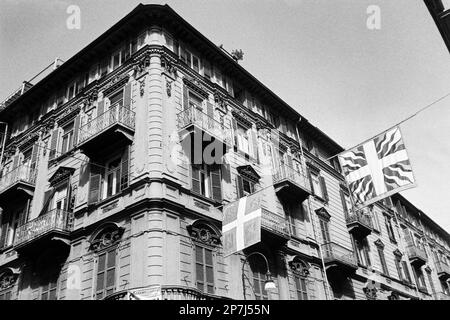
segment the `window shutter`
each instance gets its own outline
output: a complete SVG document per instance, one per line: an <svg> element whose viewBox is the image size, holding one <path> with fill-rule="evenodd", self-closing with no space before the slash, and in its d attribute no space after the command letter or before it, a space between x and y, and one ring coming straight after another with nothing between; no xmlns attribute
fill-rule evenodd
<svg viewBox="0 0 450 320"><path fill-rule="evenodd" d="M257 163L259 163L258 150L258 141L256 132L252 130L250 130L252 139L252 142L253 156L256 160Z"/></svg>
<svg viewBox="0 0 450 320"><path fill-rule="evenodd" d="M8 223L6 217L5 212L3 211L0 217L1 228L0 239L0 248L3 248L5 244L6 239L6 235L8 226Z"/></svg>
<svg viewBox="0 0 450 320"><path fill-rule="evenodd" d="M233 129L234 138L234 142L235 146L238 146L238 141L237 124L236 119L232 118L231 121Z"/></svg>
<svg viewBox="0 0 450 320"><path fill-rule="evenodd" d="M405 277L406 277L406 279L410 284L411 282L411 278L408 267L406 261L402 261L403 268Z"/></svg>
<svg viewBox="0 0 450 320"><path fill-rule="evenodd" d="M101 193L101 179L100 168L94 164L90 163L90 171L89 188L88 205L92 205L100 201Z"/></svg>
<svg viewBox="0 0 450 320"><path fill-rule="evenodd" d="M184 110L189 109L189 103L188 90L186 86L184 86L183 89L183 102Z"/></svg>
<svg viewBox="0 0 450 320"><path fill-rule="evenodd" d="M104 113L104 102L105 104L104 100L102 100L98 102L97 111L97 117Z"/></svg>
<svg viewBox="0 0 450 320"><path fill-rule="evenodd" d="M243 184L242 177L238 175L236 177L237 184L236 182L237 192L238 198L240 198L244 197Z"/></svg>
<svg viewBox="0 0 450 320"><path fill-rule="evenodd" d="M43 215L48 212L48 208L56 190L57 189L53 188L51 189L46 191L44 194L43 206L39 214L39 216Z"/></svg>
<svg viewBox="0 0 450 320"><path fill-rule="evenodd" d="M293 169L294 168L293 165L292 155L288 154L286 154L287 163L288 167Z"/></svg>
<svg viewBox="0 0 450 320"><path fill-rule="evenodd" d="M12 169L14 169L18 166L19 162L19 155L15 155L14 157L13 155L13 162L12 160L13 166L12 164Z"/></svg>
<svg viewBox="0 0 450 320"><path fill-rule="evenodd" d="M230 164L223 162L221 166L222 178L226 183L231 183L231 169Z"/></svg>
<svg viewBox="0 0 450 320"><path fill-rule="evenodd" d="M364 244L364 252L368 266L371 266L371 263L369 253L369 245L367 241L367 239Z"/></svg>
<svg viewBox="0 0 450 320"><path fill-rule="evenodd" d="M220 166L211 166L210 177L211 177L212 193L213 199L217 201L222 201L221 182Z"/></svg>
<svg viewBox="0 0 450 320"><path fill-rule="evenodd" d="M208 101L206 102L207 106L207 115L212 119L214 119L214 108L213 104L212 104Z"/></svg>
<svg viewBox="0 0 450 320"><path fill-rule="evenodd" d="M127 83L124 88L124 107L128 109L132 108L131 107L131 83Z"/></svg>
<svg viewBox="0 0 450 320"><path fill-rule="evenodd" d="M79 132L80 122L81 115L79 113L75 118L74 122L73 141L73 146L76 146L78 143L78 136Z"/></svg>
<svg viewBox="0 0 450 320"><path fill-rule="evenodd" d="M121 190L126 189L124 188L128 187L129 181L129 168L130 164L129 157L130 150L129 146L126 146L124 152L122 156L121 165Z"/></svg>
<svg viewBox="0 0 450 320"><path fill-rule="evenodd" d="M31 161L31 168L35 169L37 165L38 155L39 145L36 143L35 143L32 148Z"/></svg>
<svg viewBox="0 0 450 320"><path fill-rule="evenodd" d="M348 217L349 212L348 211L347 203L346 202L345 195L342 189L341 188L340 193L341 199L344 213L346 218L347 217Z"/></svg>
<svg viewBox="0 0 450 320"><path fill-rule="evenodd" d="M322 193L323 198L327 203L329 199L326 186L325 180L323 176L320 176L319 178L321 185L322 191L323 195Z"/></svg>
<svg viewBox="0 0 450 320"><path fill-rule="evenodd" d="M56 156L57 150L59 134L59 130L58 129L54 129L52 132L51 142L50 147L49 160L50 160L54 159L57 155Z"/></svg>
<svg viewBox="0 0 450 320"><path fill-rule="evenodd" d="M307 171L307 175L310 182L310 186L312 194L315 195L314 185L312 180L312 176L310 168L308 166Z"/></svg>
<svg viewBox="0 0 450 320"><path fill-rule="evenodd" d="M197 166L193 165L192 167L191 165L192 181L192 186L191 190L194 192L199 193L201 192L200 187L200 171Z"/></svg>

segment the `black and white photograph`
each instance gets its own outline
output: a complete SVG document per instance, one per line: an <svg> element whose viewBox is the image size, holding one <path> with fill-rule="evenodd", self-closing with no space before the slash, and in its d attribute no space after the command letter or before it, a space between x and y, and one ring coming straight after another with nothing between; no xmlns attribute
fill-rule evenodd
<svg viewBox="0 0 450 320"><path fill-rule="evenodd" d="M101 300L113 307L125 300L153 300L125 303L167 312L167 317L205 319L276 318L286 302L286 310L293 310L317 300L337 307L347 301L396 305L397 301L450 300L450 188L450 0L39 0L0 0L0 301L0 308L7 307L11 300Z"/></svg>

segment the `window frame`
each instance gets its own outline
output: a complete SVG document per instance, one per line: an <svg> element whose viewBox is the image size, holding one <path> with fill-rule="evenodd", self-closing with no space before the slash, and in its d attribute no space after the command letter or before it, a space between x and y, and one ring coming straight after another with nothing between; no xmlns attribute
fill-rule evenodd
<svg viewBox="0 0 450 320"><path fill-rule="evenodd" d="M195 263L195 284L197 289L204 293L211 294L215 294L216 289L215 286L215 268L214 263L215 259L214 248L205 244L195 241L194 249ZM212 269L211 270L212 282L208 282L208 268ZM198 256L198 250L201 250L202 259L201 263L197 260ZM208 251L211 256L211 262L210 265L207 261L207 257L206 255ZM202 279L199 279L199 266L201 267ZM211 288L211 291L208 289Z"/></svg>

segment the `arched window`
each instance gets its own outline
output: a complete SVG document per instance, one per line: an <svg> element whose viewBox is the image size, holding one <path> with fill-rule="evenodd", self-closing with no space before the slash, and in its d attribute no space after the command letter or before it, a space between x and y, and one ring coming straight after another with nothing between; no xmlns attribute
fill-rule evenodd
<svg viewBox="0 0 450 320"><path fill-rule="evenodd" d="M308 300L307 279L309 272L309 265L305 262L296 256L288 263L293 274L293 278L297 295L298 300Z"/></svg>
<svg viewBox="0 0 450 320"><path fill-rule="evenodd" d="M91 243L90 249L96 252L97 256L95 279L95 299L102 299L116 291L116 281L117 247L121 239L124 229L113 223L110 223L100 228L94 234L90 241Z"/></svg>
<svg viewBox="0 0 450 320"><path fill-rule="evenodd" d="M197 289L203 292L211 294L215 294L215 278L214 274L215 270L214 264L215 256L215 248L220 245L220 231L205 221L197 220L187 228L194 243L195 263L195 280Z"/></svg>
<svg viewBox="0 0 450 320"><path fill-rule="evenodd" d="M249 258L249 263L251 271L251 277L253 292L254 290L255 300L268 300L268 295L265 289L265 285L267 278L267 268L265 262L262 257L256 255Z"/></svg>
<svg viewBox="0 0 450 320"><path fill-rule="evenodd" d="M11 268L7 268L7 269L0 272L0 300L10 300L12 295L12 291L17 279L18 275L18 274L14 272Z"/></svg>

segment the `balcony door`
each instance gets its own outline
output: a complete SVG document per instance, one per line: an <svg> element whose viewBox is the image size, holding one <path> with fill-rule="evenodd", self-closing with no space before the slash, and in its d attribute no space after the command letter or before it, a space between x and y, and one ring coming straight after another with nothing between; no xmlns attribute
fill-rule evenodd
<svg viewBox="0 0 450 320"><path fill-rule="evenodd" d="M67 210L67 206L68 202L67 200L68 192L68 187L67 183L66 183L56 188L51 209L66 210Z"/></svg>

